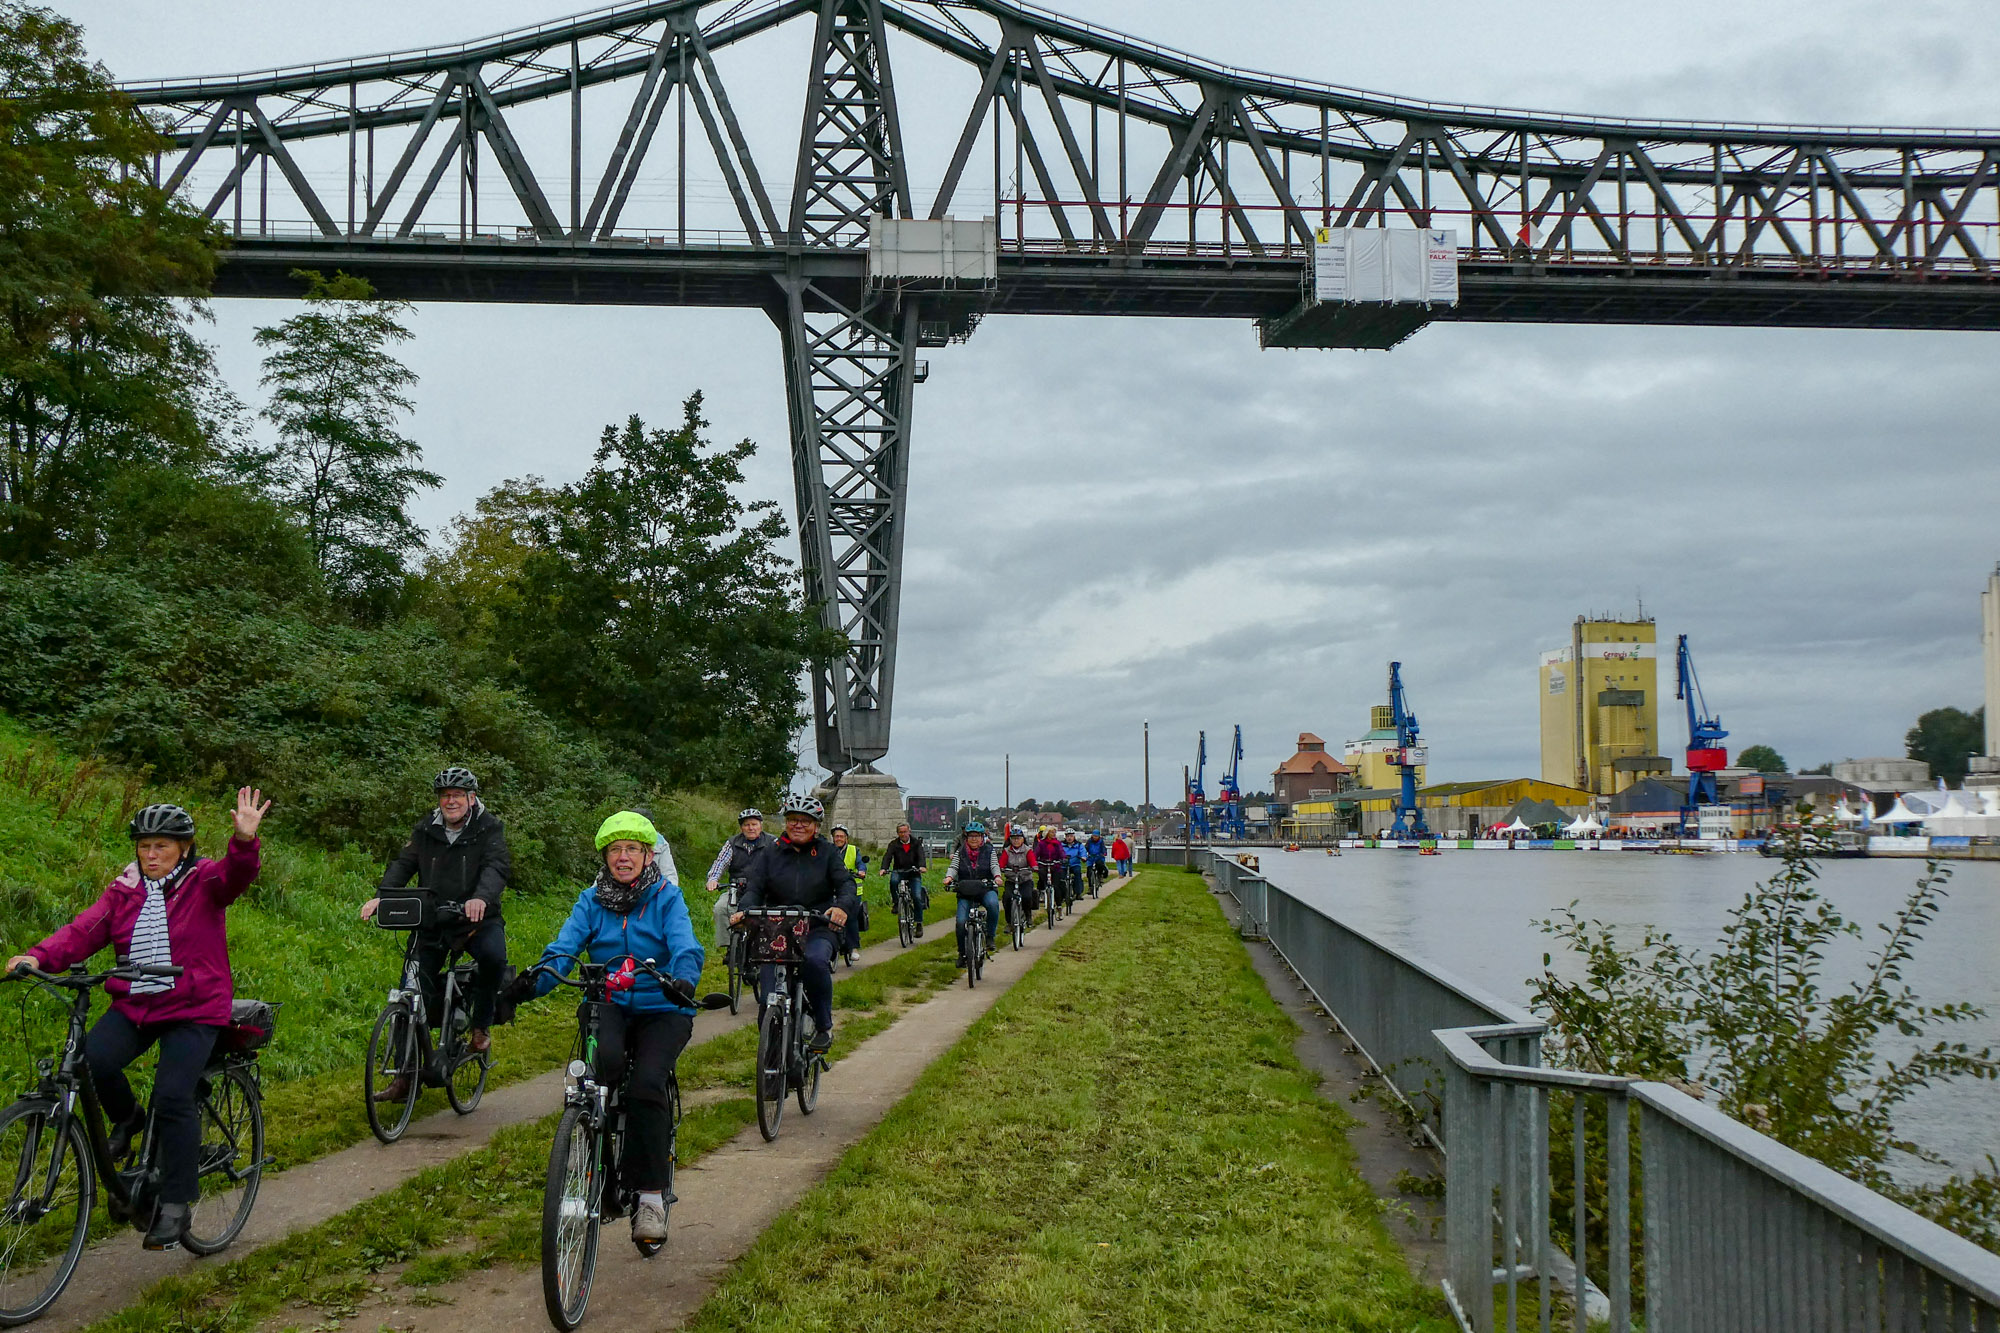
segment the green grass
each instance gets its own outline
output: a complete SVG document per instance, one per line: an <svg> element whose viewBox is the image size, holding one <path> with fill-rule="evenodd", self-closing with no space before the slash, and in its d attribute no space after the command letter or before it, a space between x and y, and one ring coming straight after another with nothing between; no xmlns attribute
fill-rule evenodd
<svg viewBox="0 0 2000 1333"><path fill-rule="evenodd" d="M1153 871L1112 897L1072 930L794 1211L774 1225L739 1263L690 1327L700 1330L1013 1330L1296 1329L1445 1330L1452 1326L1439 1298L1414 1280L1380 1222L1380 1205L1352 1168L1345 1112L1321 1099L1291 1050L1297 1028L1275 1005L1211 898L1189 876Z"/></svg>

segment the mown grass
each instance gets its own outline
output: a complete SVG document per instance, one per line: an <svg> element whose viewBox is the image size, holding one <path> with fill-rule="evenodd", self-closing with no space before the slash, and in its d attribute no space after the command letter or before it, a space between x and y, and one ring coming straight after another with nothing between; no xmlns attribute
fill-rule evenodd
<svg viewBox="0 0 2000 1333"><path fill-rule="evenodd" d="M1024 1330L1292 1329L1441 1330L1452 1328L1441 1300L1414 1280L1380 1222L1379 1204L1352 1167L1344 1111L1322 1100L1290 1049L1297 1029L1272 1001L1211 898L1189 876L1155 871L1143 875L1077 925L805 1200L760 1238L690 1325L699 1330Z"/></svg>
<svg viewBox="0 0 2000 1333"><path fill-rule="evenodd" d="M498 1131L488 1145L420 1173L399 1187L321 1224L222 1265L160 1282L145 1291L134 1305L91 1326L92 1333L170 1330L174 1333L241 1333L288 1306L311 1306L333 1316L348 1316L388 1267L404 1265L394 1281L420 1291L499 1264L538 1263L543 1174L557 1113ZM834 989L841 1037L830 1058L833 1063L927 996L958 978L951 938L946 934L839 982ZM747 1088L754 1056L755 1028L743 1028L704 1043L685 1054L677 1070L684 1092L733 1084ZM754 1103L746 1096L691 1106L683 1116L678 1155L684 1166L754 1122ZM573 1023L573 1008L558 1005L566 1025Z"/></svg>

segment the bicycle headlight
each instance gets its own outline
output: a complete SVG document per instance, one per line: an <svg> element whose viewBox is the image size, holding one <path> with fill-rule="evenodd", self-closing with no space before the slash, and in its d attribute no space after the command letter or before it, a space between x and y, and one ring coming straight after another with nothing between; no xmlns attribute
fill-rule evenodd
<svg viewBox="0 0 2000 1333"><path fill-rule="evenodd" d="M579 1080L586 1074L588 1066L582 1059L574 1059L568 1063L567 1071L570 1078Z"/></svg>

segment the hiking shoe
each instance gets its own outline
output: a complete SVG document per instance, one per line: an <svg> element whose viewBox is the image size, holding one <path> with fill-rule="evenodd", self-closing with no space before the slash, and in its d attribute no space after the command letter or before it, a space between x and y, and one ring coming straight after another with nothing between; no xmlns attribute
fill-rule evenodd
<svg viewBox="0 0 2000 1333"><path fill-rule="evenodd" d="M122 1162L132 1153L134 1140L144 1128L145 1115L142 1107L125 1121L114 1127L109 1138L109 1154L112 1162Z"/></svg>
<svg viewBox="0 0 2000 1333"><path fill-rule="evenodd" d="M180 1248L188 1227L189 1211L187 1204L161 1203L157 1209L154 1221L142 1240L142 1247L148 1251L166 1251Z"/></svg>
<svg viewBox="0 0 2000 1333"><path fill-rule="evenodd" d="M642 1200L637 1206L633 1218L631 1232L633 1240L644 1242L665 1242L668 1236L666 1212L662 1207Z"/></svg>
<svg viewBox="0 0 2000 1333"><path fill-rule="evenodd" d="M830 1049L833 1039L833 1034L830 1029L817 1031L810 1037L807 1043L807 1049L810 1054L817 1055L825 1055Z"/></svg>
<svg viewBox="0 0 2000 1333"><path fill-rule="evenodd" d="M373 1100L378 1103L393 1103L405 1100L408 1095L410 1087L410 1077L406 1074L398 1074L387 1087L374 1095Z"/></svg>
<svg viewBox="0 0 2000 1333"><path fill-rule="evenodd" d="M490 1032L488 1028L482 1027L474 1027L468 1032L467 1043L469 1050L476 1055L484 1055L490 1052L491 1046Z"/></svg>

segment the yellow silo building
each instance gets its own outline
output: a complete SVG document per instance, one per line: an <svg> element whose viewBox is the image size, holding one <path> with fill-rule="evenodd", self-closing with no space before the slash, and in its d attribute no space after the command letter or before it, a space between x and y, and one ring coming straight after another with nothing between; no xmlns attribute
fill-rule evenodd
<svg viewBox="0 0 2000 1333"><path fill-rule="evenodd" d="M1569 644L1543 653L1539 669L1542 781L1613 796L1645 775L1672 771L1670 762L1660 756L1657 638L1655 623L1646 617L1630 621L1579 616L1572 626Z"/></svg>

